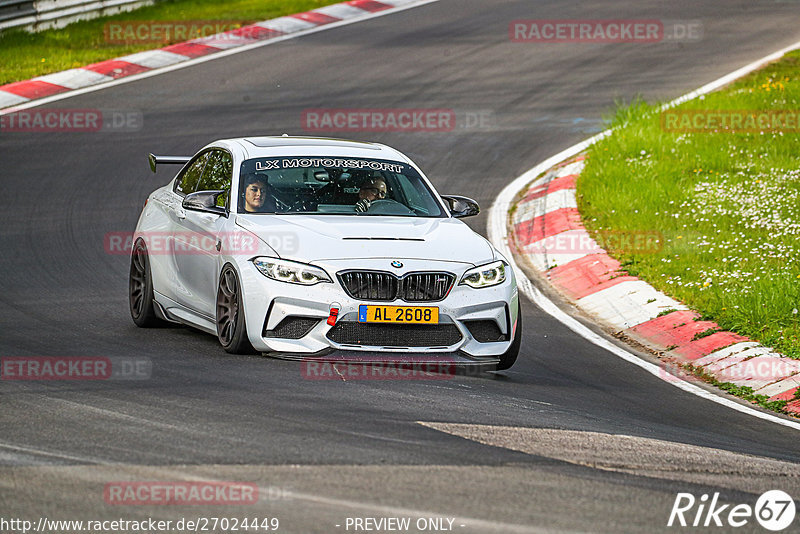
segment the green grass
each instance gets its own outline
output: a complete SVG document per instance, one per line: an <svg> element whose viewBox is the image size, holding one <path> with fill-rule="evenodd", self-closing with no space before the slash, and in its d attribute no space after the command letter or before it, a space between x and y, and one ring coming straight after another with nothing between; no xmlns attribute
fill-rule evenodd
<svg viewBox="0 0 800 534"><path fill-rule="evenodd" d="M227 29L336 3L342 0L225 0L163 0L154 5L141 8L131 12L74 23L62 29L30 33L17 28L0 32L0 85L81 66L149 49L159 48L185 39L154 43L114 44L106 41L104 27L110 21L224 21Z"/></svg>
<svg viewBox="0 0 800 534"><path fill-rule="evenodd" d="M714 334L715 333L719 332L721 330L718 328L710 328L706 330L705 331L696 333L692 338L692 342Z"/></svg>
<svg viewBox="0 0 800 534"><path fill-rule="evenodd" d="M617 131L589 148L586 167L578 181L578 204L589 232L607 231L661 232L663 247L657 251L613 251L625 269L700 312L704 318L716 321L722 328L746 335L795 358L800 358L800 144L800 133L767 131L751 133L710 132L684 133L663 130L658 105L638 101L619 107L609 122ZM793 53L722 90L679 106L678 110L800 110L800 54Z"/></svg>
<svg viewBox="0 0 800 534"><path fill-rule="evenodd" d="M757 404L767 409L779 412L785 412L784 408L788 402L784 400L772 401L768 401L769 397L765 395L754 394L753 389L747 386L739 386L729 382L717 384L718 387L736 396Z"/></svg>
<svg viewBox="0 0 800 534"><path fill-rule="evenodd" d="M684 371L698 379L717 387L731 394L744 400L760 406L765 409L791 416L792 417L798 417L795 413L786 410L787 400L782 400L770 401L768 395L755 394L753 389L748 386L740 386L730 382L721 382L701 368L688 363L680 366Z"/></svg>

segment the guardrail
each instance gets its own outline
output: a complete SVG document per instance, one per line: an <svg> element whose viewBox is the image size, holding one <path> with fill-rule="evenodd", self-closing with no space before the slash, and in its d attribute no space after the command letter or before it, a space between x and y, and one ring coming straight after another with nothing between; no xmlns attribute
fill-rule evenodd
<svg viewBox="0 0 800 534"><path fill-rule="evenodd" d="M0 30L15 27L24 27L32 32L50 28L59 28L78 20L84 20L131 10L146 5L152 5L155 0L9 0L0 0Z"/></svg>

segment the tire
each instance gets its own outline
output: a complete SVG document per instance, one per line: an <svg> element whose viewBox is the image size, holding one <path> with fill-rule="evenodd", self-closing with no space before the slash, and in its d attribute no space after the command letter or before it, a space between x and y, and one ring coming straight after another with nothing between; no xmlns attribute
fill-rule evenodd
<svg viewBox="0 0 800 534"><path fill-rule="evenodd" d="M158 326L164 322L156 316L154 306L154 297L151 272L148 253L144 241L139 238L134 245L131 256L131 263L129 277L129 304L131 316L136 325L143 328Z"/></svg>
<svg viewBox="0 0 800 534"><path fill-rule="evenodd" d="M506 352L500 356L500 361L497 365L496 370L499 371L506 370L513 366L518 356L521 344L522 334L522 318L521 307L518 307L518 311L517 328L514 339Z"/></svg>
<svg viewBox="0 0 800 534"><path fill-rule="evenodd" d="M225 351L232 354L251 354L255 352L248 339L241 298L241 287L235 269L229 264L222 269L219 283L216 302L216 316L217 336L220 343Z"/></svg>

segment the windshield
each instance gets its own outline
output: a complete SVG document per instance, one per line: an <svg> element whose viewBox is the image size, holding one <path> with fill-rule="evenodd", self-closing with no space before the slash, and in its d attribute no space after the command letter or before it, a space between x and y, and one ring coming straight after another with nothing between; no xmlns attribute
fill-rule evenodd
<svg viewBox="0 0 800 534"><path fill-rule="evenodd" d="M300 213L374 216L381 215L419 217L442 217L446 216L434 194L413 167L397 161L351 158L321 157L282 157L278 158L258 158L246 160L241 164L238 213L276 213L287 214Z"/></svg>

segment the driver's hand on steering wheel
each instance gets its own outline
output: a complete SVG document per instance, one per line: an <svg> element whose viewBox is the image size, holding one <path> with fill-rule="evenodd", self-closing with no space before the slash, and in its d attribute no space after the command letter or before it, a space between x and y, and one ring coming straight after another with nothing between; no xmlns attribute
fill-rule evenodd
<svg viewBox="0 0 800 534"><path fill-rule="evenodd" d="M363 213L368 211L371 205L371 201L365 198L360 200L355 204L354 208L356 212Z"/></svg>

